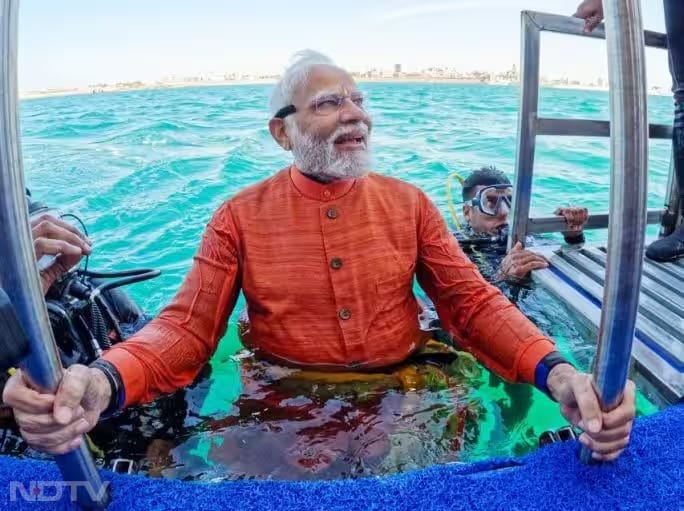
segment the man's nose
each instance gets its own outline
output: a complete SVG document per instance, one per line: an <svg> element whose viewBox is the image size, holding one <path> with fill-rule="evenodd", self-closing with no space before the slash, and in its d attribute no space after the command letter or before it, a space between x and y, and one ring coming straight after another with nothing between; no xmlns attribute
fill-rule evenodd
<svg viewBox="0 0 684 511"><path fill-rule="evenodd" d="M370 120L366 111L348 98L345 99L340 106L339 114L341 123L353 123L361 121L366 122L366 124L370 124Z"/></svg>
<svg viewBox="0 0 684 511"><path fill-rule="evenodd" d="M502 200L499 206L498 216L503 218L508 217L510 210L506 202Z"/></svg>

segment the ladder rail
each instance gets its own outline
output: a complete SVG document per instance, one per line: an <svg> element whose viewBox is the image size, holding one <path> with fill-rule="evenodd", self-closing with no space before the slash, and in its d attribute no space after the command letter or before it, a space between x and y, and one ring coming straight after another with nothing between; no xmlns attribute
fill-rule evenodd
<svg viewBox="0 0 684 511"><path fill-rule="evenodd" d="M23 371L30 379L35 388L56 391L63 371L50 325L35 260L28 216L21 158L18 116L17 70L18 20L19 0L0 0L0 240L0 283L10 299L29 341L30 352L20 364ZM87 443L83 441L77 449L54 457L65 480L88 484L77 487L76 496L78 503L87 508L105 508L111 498L109 483L102 481Z"/></svg>
<svg viewBox="0 0 684 511"><path fill-rule="evenodd" d="M545 31L595 39L606 39L605 25L601 24L589 33L584 33L584 21L573 17L534 11L521 11L521 61L520 65L521 83L514 184L515 188L510 217L509 249L519 240L524 242L528 234L546 232L562 232L564 223L554 221L554 230L528 230L531 226L541 223L547 226L551 223L545 218L540 219L530 218L531 198L536 140L538 135L610 137L610 121L583 119L564 119L540 117L538 113L540 80L540 34ZM666 222L672 212L677 206L673 204L677 200L676 185L671 167L669 177L668 193L664 208L660 210L661 222ZM643 39L645 46L667 50L666 35L655 31L643 30ZM667 125L653 124L648 126L650 139L670 139L672 135L672 127ZM653 218L649 212L649 223L654 223Z"/></svg>
<svg viewBox="0 0 684 511"><path fill-rule="evenodd" d="M558 216L553 216L549 217L538 217L529 219L527 225L526 234L532 234L553 233L562 232L567 229L567 225L564 219ZM602 229L610 226L610 213L597 213L589 216L587 223L584 227L584 230ZM647 217L646 221L648 225L659 224L664 214L664 210L656 209L647 210Z"/></svg>

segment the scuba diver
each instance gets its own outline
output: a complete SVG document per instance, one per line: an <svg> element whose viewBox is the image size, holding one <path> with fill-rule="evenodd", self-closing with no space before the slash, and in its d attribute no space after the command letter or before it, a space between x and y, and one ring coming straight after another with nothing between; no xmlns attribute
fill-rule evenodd
<svg viewBox="0 0 684 511"><path fill-rule="evenodd" d="M503 282L511 284L521 284L527 279L531 271L545 268L549 265L544 257L522 247L521 243L517 244L506 254L508 226L508 218L512 202L513 187L510 181L504 173L492 166L487 166L473 172L464 180L462 185L463 213L466 223L454 233L463 249L477 266L486 279L496 283ZM562 233L566 243L570 245L582 244L585 240L583 229L588 219L588 212L587 208L571 207L558 207L553 214L564 217L569 229ZM538 245L552 242L544 238L527 237L526 246Z"/></svg>
<svg viewBox="0 0 684 511"><path fill-rule="evenodd" d="M151 320L121 287L154 278L160 274L159 270L140 269L109 273L90 271L86 265L92 252L92 243L81 220L73 214L64 214L42 202L35 201L27 189L27 198L32 238L50 323L63 367L67 368L75 364L90 364L112 346L124 341ZM145 410L139 408L103 422L90 435L101 448L105 444L113 446L122 433L118 426L125 423L144 422ZM11 408L0 402L0 453L23 451L26 447L17 434ZM165 423L182 427L186 409L182 392L164 400L173 402L173 407L155 404L165 410ZM140 427L134 427L135 435L129 434L126 442L131 444L133 436L151 436ZM12 371L0 374L0 393ZM82 225L81 231L65 219L73 219ZM170 415L176 416L176 420L168 420ZM85 267L78 266L85 259Z"/></svg>
<svg viewBox="0 0 684 511"><path fill-rule="evenodd" d="M523 248L521 243L517 243L507 254L508 218L512 202L513 187L508 177L494 166L486 166L472 172L462 183L462 192L464 225L454 219L459 228L453 233L461 247L486 280L497 286L511 301L524 308L520 301L521 291L528 289L530 271L548 268L548 262L543 256ZM497 401L504 426L511 431L526 417L533 401L532 387L511 384L490 371L489 376L489 386L493 388L502 386L505 397ZM568 228L563 234L565 241L568 245L579 245L585 241L583 228L588 219L588 209L576 207L558 207L554 213L565 218ZM436 311L429 298L421 296L423 309L421 321L428 325L436 338L449 337L442 329ZM526 247L553 243L548 238L528 236L525 242ZM457 340L451 339L452 344L458 345Z"/></svg>

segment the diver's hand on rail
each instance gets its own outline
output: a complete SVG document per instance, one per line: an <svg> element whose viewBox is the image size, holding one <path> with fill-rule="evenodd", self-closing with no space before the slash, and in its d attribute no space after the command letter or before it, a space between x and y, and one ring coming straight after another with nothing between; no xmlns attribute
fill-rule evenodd
<svg viewBox="0 0 684 511"><path fill-rule="evenodd" d="M585 21L585 32L591 32L600 24L604 17L602 0L584 0L578 7L576 13L572 16L584 19Z"/></svg>
<svg viewBox="0 0 684 511"><path fill-rule="evenodd" d="M100 414L107 408L111 395L111 388L105 375L101 370L80 365L72 365L65 371L56 394L42 394L30 388L20 369L8 380L3 393L3 401L13 408L15 419L20 428L21 435L32 448L51 454L63 454L79 447L83 434L91 430L97 424Z"/></svg>
<svg viewBox="0 0 684 511"><path fill-rule="evenodd" d="M548 262L544 257L527 250L523 249L522 245L519 241L510 251L502 261L499 272L499 276L504 280L513 282L517 282L527 277L530 272L534 270L543 269L548 267Z"/></svg>
<svg viewBox="0 0 684 511"><path fill-rule="evenodd" d="M603 412L590 374L577 372L570 364L559 364L552 369L548 378L547 385L553 396L561 405L561 413L570 423L584 430L578 440L591 450L594 459L602 461L612 461L619 457L628 444L635 414L635 387L632 381L628 380L624 390L622 401L616 408L608 412Z"/></svg>
<svg viewBox="0 0 684 511"><path fill-rule="evenodd" d="M80 262L82 257L91 253L91 241L77 229L68 223L49 215L45 214L31 220L31 229L36 260L40 260L42 256L49 255L56 256L55 262L45 270L41 271L41 281L44 294L51 285L63 274Z"/></svg>
<svg viewBox="0 0 684 511"><path fill-rule="evenodd" d="M577 235L582 232L589 218L588 208L579 207L559 207L554 211L554 215L563 216L569 229L564 234Z"/></svg>

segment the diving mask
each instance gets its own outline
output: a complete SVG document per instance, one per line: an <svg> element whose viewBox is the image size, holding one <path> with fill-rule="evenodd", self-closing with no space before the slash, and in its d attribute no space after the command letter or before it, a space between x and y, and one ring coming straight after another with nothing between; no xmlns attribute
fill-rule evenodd
<svg viewBox="0 0 684 511"><path fill-rule="evenodd" d="M498 184L484 187L477 193L475 197L465 202L473 207L477 207L483 214L490 216L497 216L500 212L504 203L509 211L512 203L512 185L508 184Z"/></svg>

